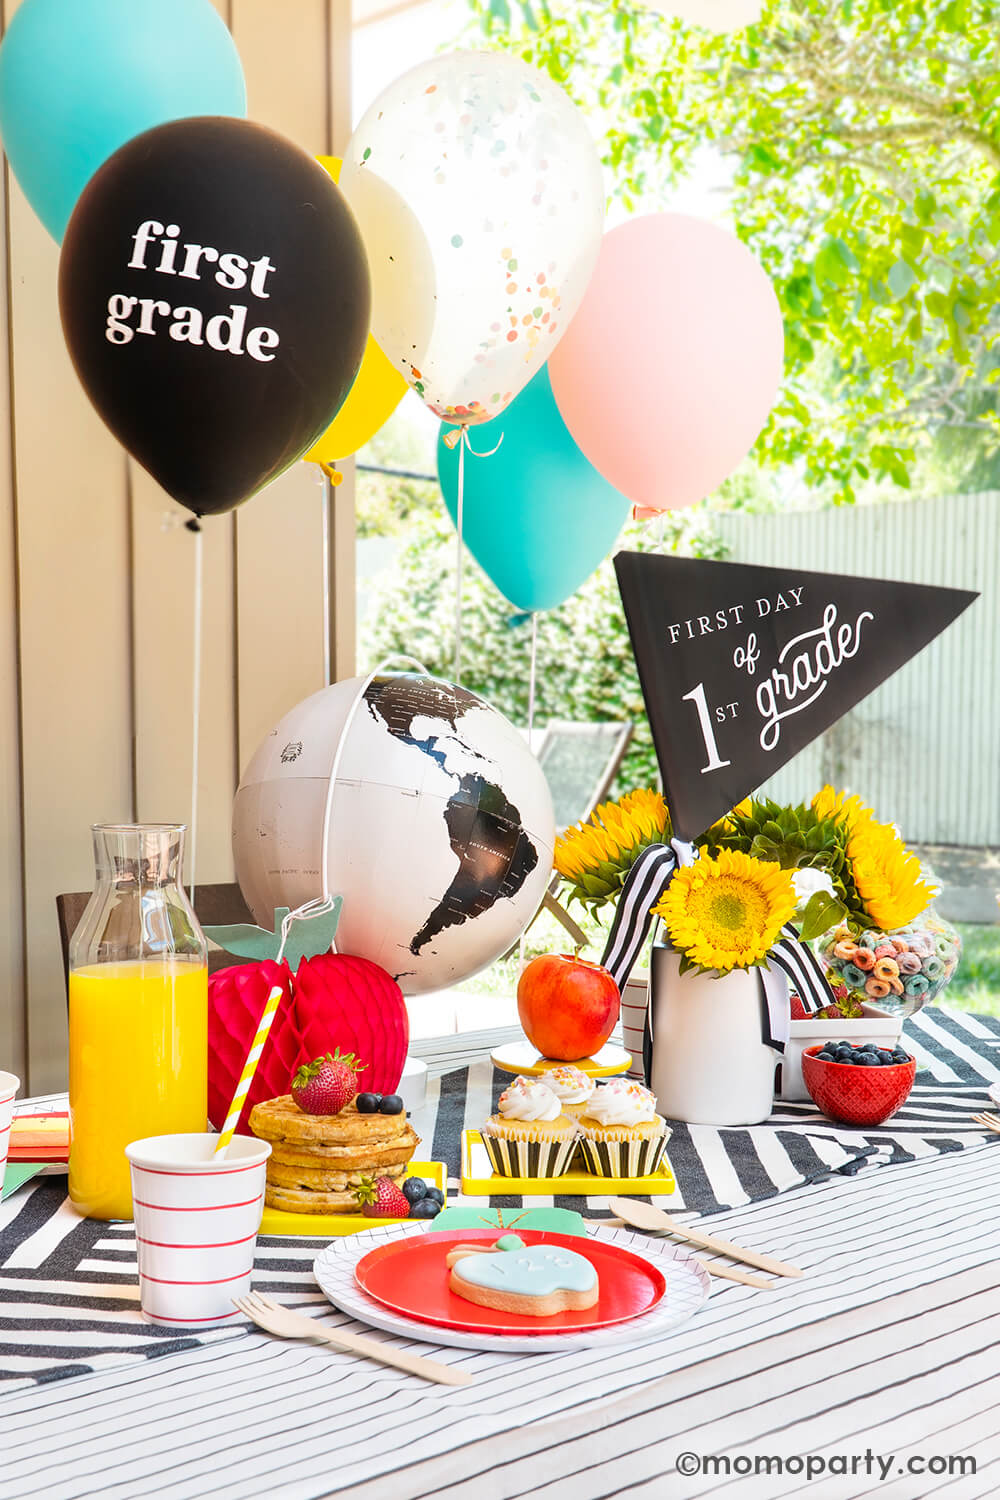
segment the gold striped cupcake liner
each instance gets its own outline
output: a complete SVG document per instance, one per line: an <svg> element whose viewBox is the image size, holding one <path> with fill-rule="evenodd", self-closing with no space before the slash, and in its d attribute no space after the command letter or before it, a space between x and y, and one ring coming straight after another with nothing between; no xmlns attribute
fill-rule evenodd
<svg viewBox="0 0 1000 1500"><path fill-rule="evenodd" d="M556 1177L564 1174L568 1169L578 1142L576 1135L564 1140L531 1141L489 1134L483 1131L481 1138L494 1171L500 1175L511 1177Z"/></svg>
<svg viewBox="0 0 1000 1500"><path fill-rule="evenodd" d="M657 1136L616 1141L583 1137L578 1144L588 1171L596 1176L607 1177L636 1178L650 1175L656 1171L663 1157L669 1132L665 1130Z"/></svg>

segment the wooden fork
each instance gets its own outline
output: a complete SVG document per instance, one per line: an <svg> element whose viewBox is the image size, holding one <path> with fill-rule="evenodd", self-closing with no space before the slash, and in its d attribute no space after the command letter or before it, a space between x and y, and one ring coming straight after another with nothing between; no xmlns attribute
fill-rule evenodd
<svg viewBox="0 0 1000 1500"><path fill-rule="evenodd" d="M987 1112L983 1112L972 1116L972 1121L995 1133L1000 1133L1000 1116Z"/></svg>
<svg viewBox="0 0 1000 1500"><path fill-rule="evenodd" d="M232 1299L236 1307L265 1331L282 1338L309 1339L329 1344L337 1348L405 1371L442 1384L457 1386L472 1383L472 1375L460 1369L382 1344L374 1340L339 1330L328 1329L314 1318L297 1313L261 1294L252 1292L246 1296Z"/></svg>

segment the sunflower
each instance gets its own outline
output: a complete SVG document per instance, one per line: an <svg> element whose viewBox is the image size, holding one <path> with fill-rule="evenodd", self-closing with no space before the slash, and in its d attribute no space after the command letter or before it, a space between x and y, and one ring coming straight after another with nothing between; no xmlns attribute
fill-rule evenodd
<svg viewBox="0 0 1000 1500"><path fill-rule="evenodd" d="M916 856L906 849L894 828L870 818L852 825L847 845L847 853L854 884L865 916L879 931L890 932L912 921L923 912L937 893L936 889L923 881L920 863Z"/></svg>
<svg viewBox="0 0 1000 1500"><path fill-rule="evenodd" d="M670 836L670 824L666 805L661 795L651 789L640 789L598 806L587 821L567 829L555 842L554 868L572 887L570 895L598 907L618 893L628 872L643 849L651 844L666 841Z"/></svg>
<svg viewBox="0 0 1000 1500"><path fill-rule="evenodd" d="M796 898L790 872L771 862L760 861L741 852L724 849L714 858L704 856L677 872L653 912L664 920L673 945L682 955L682 966L723 972L762 964L795 910Z"/></svg>
<svg viewBox="0 0 1000 1500"><path fill-rule="evenodd" d="M875 818L872 810L865 805L856 794L850 795L845 791L836 791L832 785L827 784L813 797L811 805L820 820L831 819L841 823L849 829Z"/></svg>

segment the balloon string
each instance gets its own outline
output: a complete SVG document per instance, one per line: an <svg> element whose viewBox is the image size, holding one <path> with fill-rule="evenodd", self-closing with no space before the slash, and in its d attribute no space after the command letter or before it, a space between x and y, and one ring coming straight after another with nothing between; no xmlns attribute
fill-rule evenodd
<svg viewBox="0 0 1000 1500"><path fill-rule="evenodd" d="M503 432L493 448L479 452L472 447L467 427L463 426L445 437L446 446L452 447L457 443L459 448L456 515L457 542L453 681L458 687L461 683L462 635L462 597L464 546L463 541L464 509L465 457L466 450L476 458L492 457L503 443Z"/></svg>
<svg viewBox="0 0 1000 1500"><path fill-rule="evenodd" d="M200 718L202 659L203 579L203 532L200 527L194 534L194 585L192 723L192 762L189 855L190 901L193 909L195 900L198 817Z"/></svg>
<svg viewBox="0 0 1000 1500"><path fill-rule="evenodd" d="M529 752L534 753L534 722L536 691L537 657L537 611L531 611L530 657L527 724L527 740ZM519 972L524 969L526 954L526 929L523 929L519 940L518 955L518 964Z"/></svg>
<svg viewBox="0 0 1000 1500"><path fill-rule="evenodd" d="M321 860L322 897L317 899L327 903L333 901L329 883L329 860L331 827L334 795L340 768L350 729L359 711L369 687L377 675L391 663L403 662L424 676L429 675L426 667L418 659L400 654L392 654L381 659L362 681L345 719L335 750L328 779L323 821ZM337 951L335 938L330 947L333 952Z"/></svg>
<svg viewBox="0 0 1000 1500"><path fill-rule="evenodd" d="M527 733L529 750L533 751L533 740L536 688L537 650L537 612L532 611L531 616L531 634Z"/></svg>
<svg viewBox="0 0 1000 1500"><path fill-rule="evenodd" d="M332 679L331 640L331 613L332 609L331 592L331 509L333 502L333 489L329 475L325 469L321 471L322 497L322 556L323 578L323 662L324 686L330 686Z"/></svg>
<svg viewBox="0 0 1000 1500"><path fill-rule="evenodd" d="M465 452L468 441L467 429L462 427L459 442L456 531L457 533L455 614L454 635L454 660L453 679L456 686L461 685L462 628L463 539Z"/></svg>

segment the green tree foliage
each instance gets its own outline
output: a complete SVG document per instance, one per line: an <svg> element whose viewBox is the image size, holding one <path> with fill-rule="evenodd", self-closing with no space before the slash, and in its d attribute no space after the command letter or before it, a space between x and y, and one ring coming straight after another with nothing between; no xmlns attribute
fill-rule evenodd
<svg viewBox="0 0 1000 1500"><path fill-rule="evenodd" d="M561 608L538 615L536 725L555 718L584 721L629 720L636 731L621 772L619 791L658 784L656 761L613 566L608 560ZM412 513L406 528L407 541L375 587L360 641L359 661L369 671L384 657L398 652L414 657L437 675L453 679L456 537L439 496L428 484L426 508ZM515 613L467 553L463 573L463 686L479 694L522 727L528 720L531 617ZM666 516L662 543L668 550L703 556L720 556L719 544L690 511ZM660 544L659 536L647 526L627 526L621 545L643 551Z"/></svg>
<svg viewBox="0 0 1000 1500"><path fill-rule="evenodd" d="M707 150L724 158L731 176L733 226L772 274L787 327L784 393L756 450L770 464L796 463L808 481L849 502L869 479L908 487L922 460L943 454L954 477L1000 485L1000 421L995 404L1000 355L1000 15L997 0L765 0L761 24L721 37L623 0L470 0L489 45L511 49L564 84L602 133L609 180L629 208L658 208Z"/></svg>

